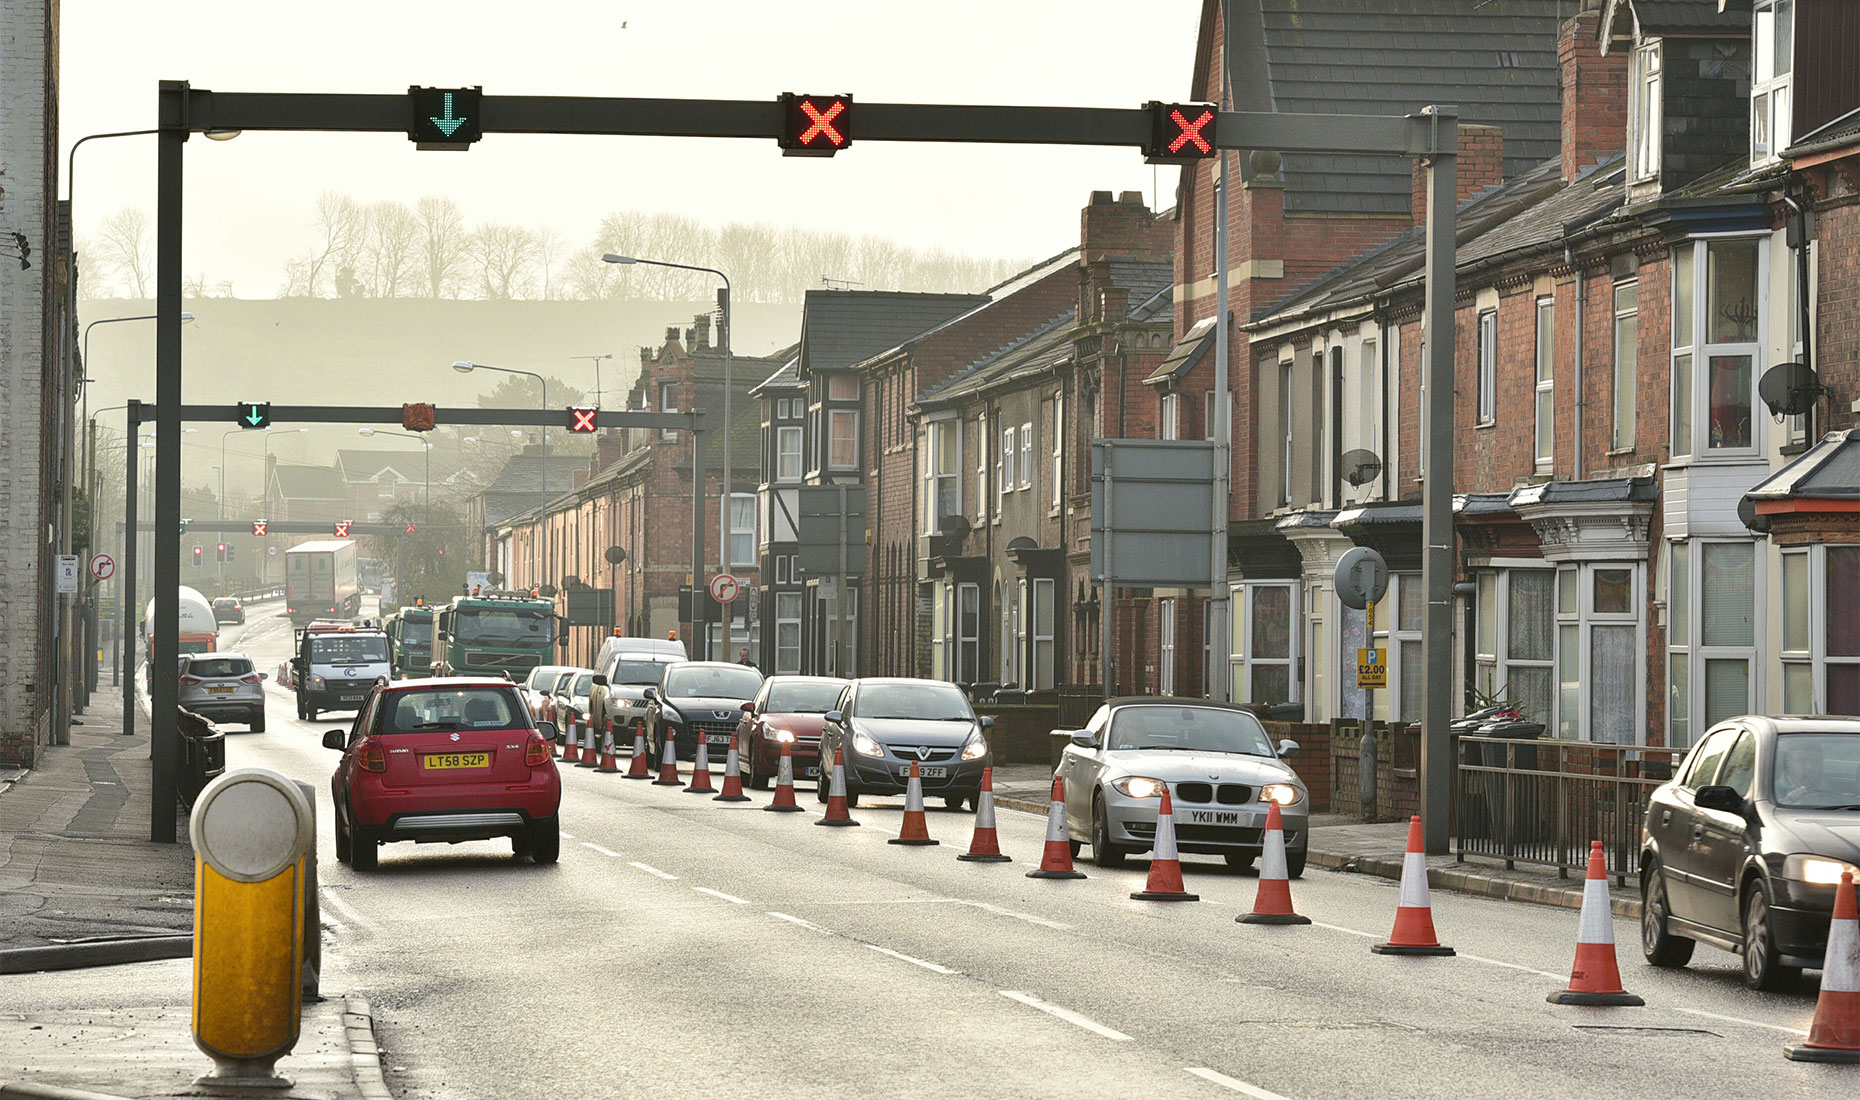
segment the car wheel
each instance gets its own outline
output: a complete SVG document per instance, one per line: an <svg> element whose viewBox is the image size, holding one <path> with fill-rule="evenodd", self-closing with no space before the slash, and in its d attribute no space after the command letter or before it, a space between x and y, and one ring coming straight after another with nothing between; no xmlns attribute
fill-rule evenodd
<svg viewBox="0 0 1860 1100"><path fill-rule="evenodd" d="M1743 905L1743 946L1742 955L1745 985L1753 990L1772 991L1791 987L1800 976L1800 969L1781 964L1780 955L1774 940L1769 918L1770 898L1768 885L1759 878L1747 893Z"/></svg>
<svg viewBox="0 0 1860 1100"><path fill-rule="evenodd" d="M555 864L559 858L560 844L559 818L551 817L531 822L528 832L528 846L532 860L539 865Z"/></svg>
<svg viewBox="0 0 1860 1100"><path fill-rule="evenodd" d="M1670 911L1664 879L1657 861L1651 863L1643 877L1643 912L1641 924L1642 953L1649 964L1665 968L1682 968L1688 963L1696 946L1695 941L1672 934L1666 926Z"/></svg>
<svg viewBox="0 0 1860 1100"><path fill-rule="evenodd" d="M1256 857L1251 853L1230 851L1222 854L1227 866L1238 871L1243 871L1253 866Z"/></svg>
<svg viewBox="0 0 1860 1100"><path fill-rule="evenodd" d="M831 776L824 771L817 777L815 791L818 802L823 805L829 801L831 782Z"/></svg>
<svg viewBox="0 0 1860 1100"><path fill-rule="evenodd" d="M1083 842L1068 840L1071 858L1076 861L1079 857L1083 847Z"/></svg>
<svg viewBox="0 0 1860 1100"><path fill-rule="evenodd" d="M305 706L306 716L306 720L313 722L316 721L319 714L319 708L312 706Z"/></svg>
<svg viewBox="0 0 1860 1100"><path fill-rule="evenodd" d="M846 797L846 804L849 809L858 807L859 803L859 791L848 790Z"/></svg>
<svg viewBox="0 0 1860 1100"><path fill-rule="evenodd" d="M349 831L343 823L341 815L337 813L334 820L335 853L339 863L346 864L351 863L352 841Z"/></svg>
<svg viewBox="0 0 1860 1100"><path fill-rule="evenodd" d="M1302 877L1306 866L1307 858L1307 847L1301 846L1295 849L1288 849L1286 853L1287 875L1289 879L1298 879Z"/></svg>
<svg viewBox="0 0 1860 1100"><path fill-rule="evenodd" d="M1109 841L1108 820L1104 810L1101 797L1094 796L1092 811L1092 832L1093 862L1098 866L1109 869L1123 866L1128 853Z"/></svg>
<svg viewBox="0 0 1860 1100"><path fill-rule="evenodd" d="M966 801L973 807L973 797L962 794L954 794L944 796L945 806L950 810L959 812L963 809Z"/></svg>
<svg viewBox="0 0 1860 1100"><path fill-rule="evenodd" d="M250 724L250 732L255 733L262 733L266 732L266 716L262 711L254 715Z"/></svg>
<svg viewBox="0 0 1860 1100"><path fill-rule="evenodd" d="M307 721L308 717L301 698L299 698L296 703L297 718L301 721Z"/></svg>
<svg viewBox="0 0 1860 1100"><path fill-rule="evenodd" d="M379 850L379 841L365 828L358 826L351 826L351 852L350 865L356 872L366 872L374 870L378 866Z"/></svg>
<svg viewBox="0 0 1860 1100"><path fill-rule="evenodd" d="M743 780L746 786L755 790L767 790L770 785L770 776L762 773L757 766L760 753L752 741L742 761L744 775Z"/></svg>

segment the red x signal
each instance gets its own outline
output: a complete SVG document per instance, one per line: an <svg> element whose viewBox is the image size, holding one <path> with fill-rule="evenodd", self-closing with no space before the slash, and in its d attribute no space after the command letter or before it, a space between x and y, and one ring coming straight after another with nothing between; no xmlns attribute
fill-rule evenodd
<svg viewBox="0 0 1860 1100"><path fill-rule="evenodd" d="M781 97L784 119L780 144L786 154L829 156L850 144L853 101L850 95L800 95L788 93Z"/></svg>
<svg viewBox="0 0 1860 1100"><path fill-rule="evenodd" d="M1149 162L1176 163L1193 163L1213 156L1216 151L1217 109L1211 104L1165 104L1153 102L1147 105L1152 117L1151 140L1143 150Z"/></svg>
<svg viewBox="0 0 1860 1100"><path fill-rule="evenodd" d="M252 522L252 534L257 537L261 537L266 536L268 526L267 521L260 520Z"/></svg>
<svg viewBox="0 0 1860 1100"><path fill-rule="evenodd" d="M345 538L349 537L352 524L352 520L336 521L334 527L334 536L340 538Z"/></svg>
<svg viewBox="0 0 1860 1100"><path fill-rule="evenodd" d="M803 132L799 140L804 145L812 145L817 137L824 137L826 141L835 146L844 144L844 135L832 125L832 121L844 112L845 106L843 102L834 102L823 112L815 107L811 100L803 100L800 104L801 111L811 121L811 125Z"/></svg>
<svg viewBox="0 0 1860 1100"><path fill-rule="evenodd" d="M1193 123L1188 122L1179 109L1171 111L1170 118L1180 131L1168 147L1171 153L1180 151L1184 145L1191 142L1201 154L1212 153L1212 144L1200 134L1203 127L1212 122L1214 117L1213 111L1203 110Z"/></svg>
<svg viewBox="0 0 1860 1100"><path fill-rule="evenodd" d="M574 433L593 433L597 431L598 407L571 407L569 430Z"/></svg>
<svg viewBox="0 0 1860 1100"><path fill-rule="evenodd" d="M412 521L407 522L405 530L407 534L414 534L416 530L416 523Z"/></svg>

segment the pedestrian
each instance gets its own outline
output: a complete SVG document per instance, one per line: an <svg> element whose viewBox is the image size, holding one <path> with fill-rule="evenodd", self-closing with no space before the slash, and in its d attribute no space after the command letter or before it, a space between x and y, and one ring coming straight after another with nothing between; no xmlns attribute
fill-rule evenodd
<svg viewBox="0 0 1860 1100"><path fill-rule="evenodd" d="M759 668L751 658L749 647L742 647L739 651L739 659L737 664L753 668Z"/></svg>

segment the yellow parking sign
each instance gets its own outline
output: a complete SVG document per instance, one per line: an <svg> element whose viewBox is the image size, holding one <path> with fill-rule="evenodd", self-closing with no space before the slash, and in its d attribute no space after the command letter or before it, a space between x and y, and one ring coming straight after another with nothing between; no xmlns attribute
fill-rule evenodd
<svg viewBox="0 0 1860 1100"><path fill-rule="evenodd" d="M1374 649L1358 648L1357 684L1358 689L1387 689L1387 668L1385 658L1386 650L1379 648Z"/></svg>

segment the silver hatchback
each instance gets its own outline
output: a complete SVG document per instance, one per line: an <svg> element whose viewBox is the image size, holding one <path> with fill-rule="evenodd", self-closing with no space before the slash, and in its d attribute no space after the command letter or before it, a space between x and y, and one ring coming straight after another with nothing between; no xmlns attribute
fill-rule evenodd
<svg viewBox="0 0 1860 1100"><path fill-rule="evenodd" d="M266 729L263 686L268 674L257 671L249 658L235 651L184 655L181 659L178 702L182 708L214 721L229 721L248 724L251 732L262 733Z"/></svg>

